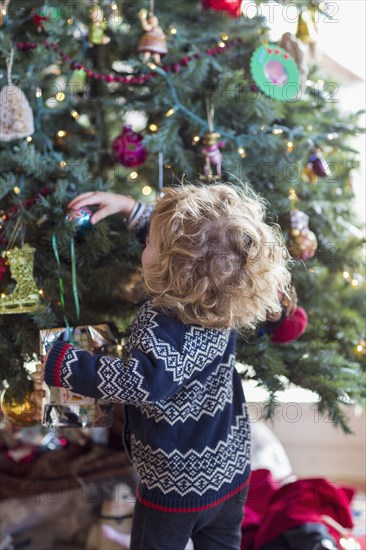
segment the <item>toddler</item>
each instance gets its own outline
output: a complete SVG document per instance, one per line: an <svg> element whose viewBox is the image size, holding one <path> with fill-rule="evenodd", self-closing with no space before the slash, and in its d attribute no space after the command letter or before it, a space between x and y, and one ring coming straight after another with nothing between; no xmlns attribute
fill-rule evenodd
<svg viewBox="0 0 366 550"><path fill-rule="evenodd" d="M125 360L109 356L92 355L63 342L57 342L49 352L45 367L45 382L50 385L65 387L79 394L125 404L124 445L140 476L132 529L131 550L183 550L190 537L196 550L239 550L244 506L250 475L250 427L241 379L235 368L236 333L238 329L253 329L270 314L273 322L281 316L279 293L287 295L290 282L289 257L278 225L266 225L264 201L251 192L238 190L227 184L187 185L164 189L155 206L138 203L130 197L103 192L85 193L71 201L70 208L99 205L92 218L92 224L118 211L125 217L129 228L147 242L142 257L142 274L150 298L140 309L132 326Z"/></svg>

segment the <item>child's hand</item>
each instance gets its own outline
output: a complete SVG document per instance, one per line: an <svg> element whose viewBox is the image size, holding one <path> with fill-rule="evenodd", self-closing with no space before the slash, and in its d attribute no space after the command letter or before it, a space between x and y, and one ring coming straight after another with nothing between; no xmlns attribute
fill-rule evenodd
<svg viewBox="0 0 366 550"><path fill-rule="evenodd" d="M108 192L97 191L93 192L88 192L81 194L73 199L68 205L68 209L78 209L84 206L99 205L98 211L94 213L90 220L92 224L95 224L108 216L118 213L120 213L127 218L131 212L136 202L132 197Z"/></svg>

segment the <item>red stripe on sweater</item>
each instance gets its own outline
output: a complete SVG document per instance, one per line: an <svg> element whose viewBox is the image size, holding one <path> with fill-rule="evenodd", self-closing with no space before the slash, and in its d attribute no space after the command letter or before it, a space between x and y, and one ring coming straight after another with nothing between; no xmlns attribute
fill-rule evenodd
<svg viewBox="0 0 366 550"><path fill-rule="evenodd" d="M176 508L165 506L159 505L148 501L142 498L139 492L138 487L136 492L139 502L144 505L151 508L164 512L182 512L180 513L189 512L195 512L209 509L217 505L231 497L243 489L250 481L250 477L245 483L217 501L213 503L199 507L191 508Z"/></svg>
<svg viewBox="0 0 366 550"><path fill-rule="evenodd" d="M64 346L59 354L55 363L54 374L55 382L57 387L63 387L61 381L61 369L62 363L66 353L72 346L69 344L65 344L65 346Z"/></svg>

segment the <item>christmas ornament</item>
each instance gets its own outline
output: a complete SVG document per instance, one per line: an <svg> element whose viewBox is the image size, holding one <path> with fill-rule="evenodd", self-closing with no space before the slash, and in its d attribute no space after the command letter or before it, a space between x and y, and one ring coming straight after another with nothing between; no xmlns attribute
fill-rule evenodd
<svg viewBox="0 0 366 550"><path fill-rule="evenodd" d="M331 172L319 148L315 148L312 153L310 157L309 162L315 175L323 178L329 176Z"/></svg>
<svg viewBox="0 0 366 550"><path fill-rule="evenodd" d="M88 26L88 37L90 42L95 45L104 45L109 43L111 39L104 32L107 27L107 23L104 18L103 11L98 4L93 4L88 7L89 28Z"/></svg>
<svg viewBox="0 0 366 550"><path fill-rule="evenodd" d="M118 287L118 296L124 301L135 304L139 303L143 301L147 298L147 292L143 282L141 272L137 271L127 276L127 278L119 282Z"/></svg>
<svg viewBox="0 0 366 550"><path fill-rule="evenodd" d="M280 326L274 329L273 333L271 336L271 341L275 343L284 343L296 340L304 333L307 327L308 322L308 318L305 311L302 307L298 306L297 307L292 315L286 318Z"/></svg>
<svg viewBox="0 0 366 550"><path fill-rule="evenodd" d="M78 235L81 236L87 231L91 229L92 225L90 222L93 212L87 207L82 207L77 209L69 210L66 215L66 221L74 224Z"/></svg>
<svg viewBox="0 0 366 550"><path fill-rule="evenodd" d="M318 39L318 34L312 14L307 7L302 7L299 16L296 33L296 37L300 39L303 43L308 45L315 44Z"/></svg>
<svg viewBox="0 0 366 550"><path fill-rule="evenodd" d="M113 403L77 394L64 388L50 387L43 383L45 394L42 405L43 411L43 425L51 428L68 427L104 427L112 425ZM108 325L103 324L92 326L83 326L72 328L53 328L40 331L40 354L41 362L44 362L47 353L54 343L58 340L71 343L91 353L110 354L114 353L116 346L114 337Z"/></svg>
<svg viewBox="0 0 366 550"><path fill-rule="evenodd" d="M304 46L300 40L296 38L293 34L287 32L282 35L278 45L282 48L288 52L295 61L298 67L300 76L301 84L302 89L304 90L306 86L306 82L308 78L309 69L308 65L306 61L306 51Z"/></svg>
<svg viewBox="0 0 366 550"><path fill-rule="evenodd" d="M37 14L35 14L32 19L32 20L34 24L37 28L37 30L39 33L43 31L45 31L44 22L48 20L47 17Z"/></svg>
<svg viewBox="0 0 366 550"><path fill-rule="evenodd" d="M205 179L209 182L217 178L221 178L222 172L222 157L221 150L225 145L225 141L218 141L220 134L214 131L214 106L210 104L210 100L207 96L205 99L207 119L209 130L204 136L202 153L205 157L205 166L204 171L205 175ZM213 167L215 168L216 174L213 173Z"/></svg>
<svg viewBox="0 0 366 550"><path fill-rule="evenodd" d="M26 243L22 248L15 247L7 251L6 254L9 264L11 277L17 282L15 289L8 295L2 294L0 300L0 314L9 314L30 313L40 310L40 295L33 277L33 272L35 249Z"/></svg>
<svg viewBox="0 0 366 550"><path fill-rule="evenodd" d="M307 260L313 258L316 252L318 244L315 234L309 230L308 224L309 220L309 216L297 209L293 209L290 213L290 223L291 227L289 235L290 235L289 241L287 245L289 251L293 258L298 259Z"/></svg>
<svg viewBox="0 0 366 550"><path fill-rule="evenodd" d="M202 4L203 8L207 10L211 9L215 11L222 11L229 14L233 17L239 17L242 12L242 0L202 0Z"/></svg>
<svg viewBox="0 0 366 550"><path fill-rule="evenodd" d="M1 112L0 123L0 141L6 142L30 136L34 133L34 126L33 113L29 103L22 90L13 84L11 80L11 72L13 60L14 50L12 50L9 59L7 60L8 84L3 87L0 92L0 108Z"/></svg>
<svg viewBox="0 0 366 550"><path fill-rule="evenodd" d="M142 135L133 131L130 125L124 126L120 135L115 138L112 146L114 153L115 159L124 166L129 167L134 167L143 163L149 154L142 143L143 137Z"/></svg>
<svg viewBox="0 0 366 550"><path fill-rule="evenodd" d="M301 175L302 179L304 182L312 184L316 184L319 180L318 176L315 173L313 169L312 164L308 163L303 170Z"/></svg>
<svg viewBox="0 0 366 550"><path fill-rule="evenodd" d="M138 48L138 52L143 54L143 61L145 62L152 58L155 63L159 65L161 62L161 56L166 54L168 51L166 37L162 29L159 25L159 20L153 12L148 13L146 9L141 9L139 13L140 22L142 27L145 32L139 41Z"/></svg>
<svg viewBox="0 0 366 550"><path fill-rule="evenodd" d="M251 58L250 65L252 76L261 91L272 98L283 101L290 101L295 99L298 95L300 84L300 77L299 70L294 60L286 50L274 44L260 45L254 52Z"/></svg>
<svg viewBox="0 0 366 550"><path fill-rule="evenodd" d="M1 410L6 419L13 424L19 427L28 427L36 425L38 423L37 416L37 411L35 403L31 399L32 388L31 387L25 395L22 401L15 399L11 394L10 390L6 389L1 393L0 404Z"/></svg>
<svg viewBox="0 0 366 550"><path fill-rule="evenodd" d="M216 132L209 132L204 135L202 153L205 157L205 167L204 169L205 177L209 182L216 178L221 178L222 172L222 155L221 150L225 145L225 141L218 141L220 134ZM214 166L216 173L214 176L213 170Z"/></svg>

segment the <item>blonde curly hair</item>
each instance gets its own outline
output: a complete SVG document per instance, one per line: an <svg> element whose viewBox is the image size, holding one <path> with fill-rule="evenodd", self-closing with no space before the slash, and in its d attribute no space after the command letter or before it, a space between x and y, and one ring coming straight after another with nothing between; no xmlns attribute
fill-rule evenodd
<svg viewBox="0 0 366 550"><path fill-rule="evenodd" d="M265 224L265 201L249 189L238 189L228 184L198 185L189 184L176 187L164 188L151 217L149 238L156 251L156 259L143 268L143 278L154 305L174 314L184 323L219 329L234 328L254 329L259 322L265 321L267 314L280 312L279 291L288 296L291 277L288 267L290 259L279 224Z"/></svg>

